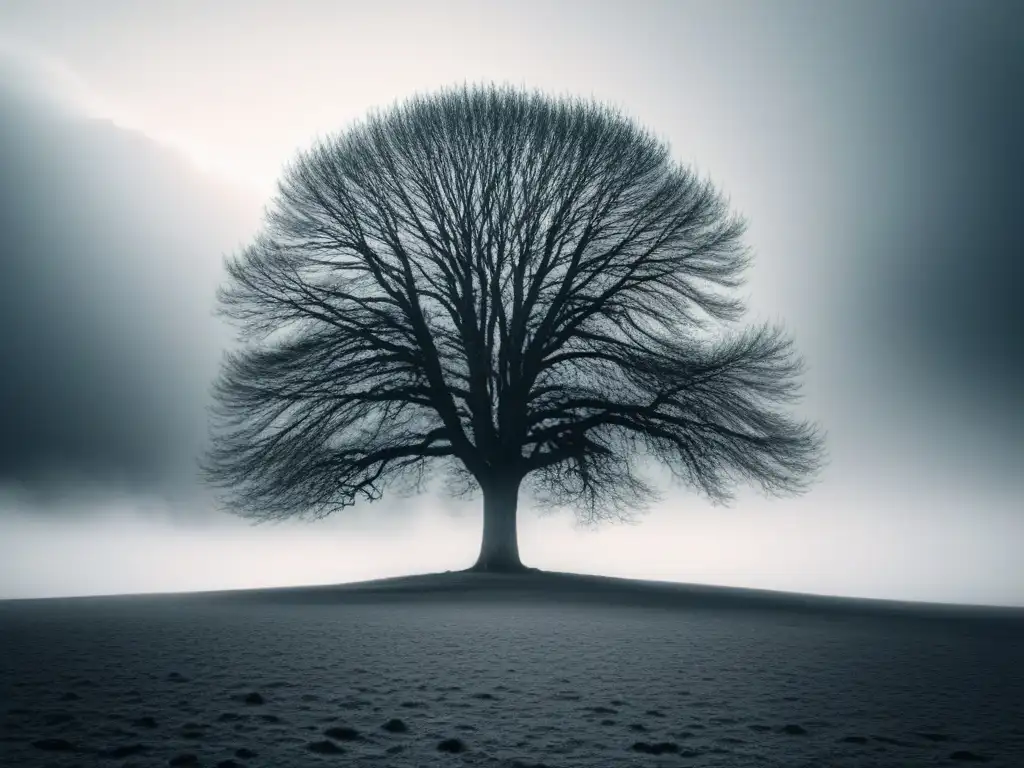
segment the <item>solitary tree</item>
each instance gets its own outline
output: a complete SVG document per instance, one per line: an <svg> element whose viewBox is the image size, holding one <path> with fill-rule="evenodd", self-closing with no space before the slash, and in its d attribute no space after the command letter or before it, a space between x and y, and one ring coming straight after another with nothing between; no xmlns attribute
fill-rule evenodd
<svg viewBox="0 0 1024 768"><path fill-rule="evenodd" d="M262 230L246 248L226 260L230 280L218 293L221 313L238 324L241 348L227 355L215 389L213 444L203 468L235 513L258 520L324 515L362 499L373 502L397 482L405 492L420 490L432 463L446 470L452 492L483 491L483 537L475 570L522 570L516 534L517 501L524 480L538 504L573 507L586 521L620 518L658 492L645 469L654 458L681 481L717 502L729 500L738 481L754 481L769 495L804 491L821 462L822 438L815 426L785 415L781 407L796 397L800 362L780 328L760 326L722 333L745 309L730 291L740 286L750 253L740 244L744 226L710 184L671 160L668 147L615 110L600 105L495 87L466 87L408 100L300 153L284 174Z"/></svg>

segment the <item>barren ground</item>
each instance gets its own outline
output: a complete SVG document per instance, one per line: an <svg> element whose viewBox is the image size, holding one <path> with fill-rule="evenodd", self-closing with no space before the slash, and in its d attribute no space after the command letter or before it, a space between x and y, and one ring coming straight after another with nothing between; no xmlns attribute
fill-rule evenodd
<svg viewBox="0 0 1024 768"><path fill-rule="evenodd" d="M0 766L223 766L551 766L555 768L607 766L924 766L979 762L1010 768L1024 767L1024 611L914 606L550 574L503 576L454 573L344 586L197 594L0 602Z"/></svg>

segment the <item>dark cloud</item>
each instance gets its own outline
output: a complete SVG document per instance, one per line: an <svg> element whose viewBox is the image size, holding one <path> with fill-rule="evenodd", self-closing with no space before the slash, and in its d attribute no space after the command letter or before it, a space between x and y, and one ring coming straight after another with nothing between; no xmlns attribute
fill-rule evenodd
<svg viewBox="0 0 1024 768"><path fill-rule="evenodd" d="M0 58L0 359L0 485L42 500L66 498L82 491L167 495L189 493L194 487L194 459L205 435L204 402L226 335L211 312L223 254L247 239L258 219L259 206L197 174L179 156L141 134L74 114L47 91L48 80L16 60Z"/></svg>

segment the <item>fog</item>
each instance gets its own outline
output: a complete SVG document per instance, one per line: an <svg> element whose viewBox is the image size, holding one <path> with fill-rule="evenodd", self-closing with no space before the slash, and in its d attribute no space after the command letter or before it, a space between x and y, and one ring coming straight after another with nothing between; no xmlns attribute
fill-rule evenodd
<svg viewBox="0 0 1024 768"><path fill-rule="evenodd" d="M252 237L283 162L315 136L339 130L371 109L451 83L495 81L589 96L618 105L671 144L675 155L709 176L749 221L751 318L784 321L808 363L802 411L827 429L831 462L815 489L801 498L771 501L743 492L731 508L715 508L693 494L675 490L637 525L576 531L569 514L540 518L523 509L520 538L524 561L541 568L849 595L1024 605L1024 564L1015 549L1022 538L1022 307L1014 294L1019 277L1022 149L1020 13L1011 3L586 3L403 4L279 3L159 4L7 2L0 14L0 597L172 590L340 581L468 566L479 544L479 504L428 496L363 505L320 523L252 527L218 509L196 478L195 460L205 440L207 392L231 333L212 315L222 256Z"/></svg>

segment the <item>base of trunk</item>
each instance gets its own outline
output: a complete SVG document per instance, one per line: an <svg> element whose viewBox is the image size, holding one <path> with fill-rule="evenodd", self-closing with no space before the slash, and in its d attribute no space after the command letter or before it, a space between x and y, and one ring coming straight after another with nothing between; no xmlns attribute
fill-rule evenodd
<svg viewBox="0 0 1024 768"><path fill-rule="evenodd" d="M476 572L499 573L524 573L528 570L521 562L518 548L516 522L518 494L520 477L501 477L481 484L483 491L483 527L480 551L476 562L470 570Z"/></svg>
<svg viewBox="0 0 1024 768"><path fill-rule="evenodd" d="M539 569L526 566L520 562L477 562L465 572L478 573L517 574L538 572Z"/></svg>

